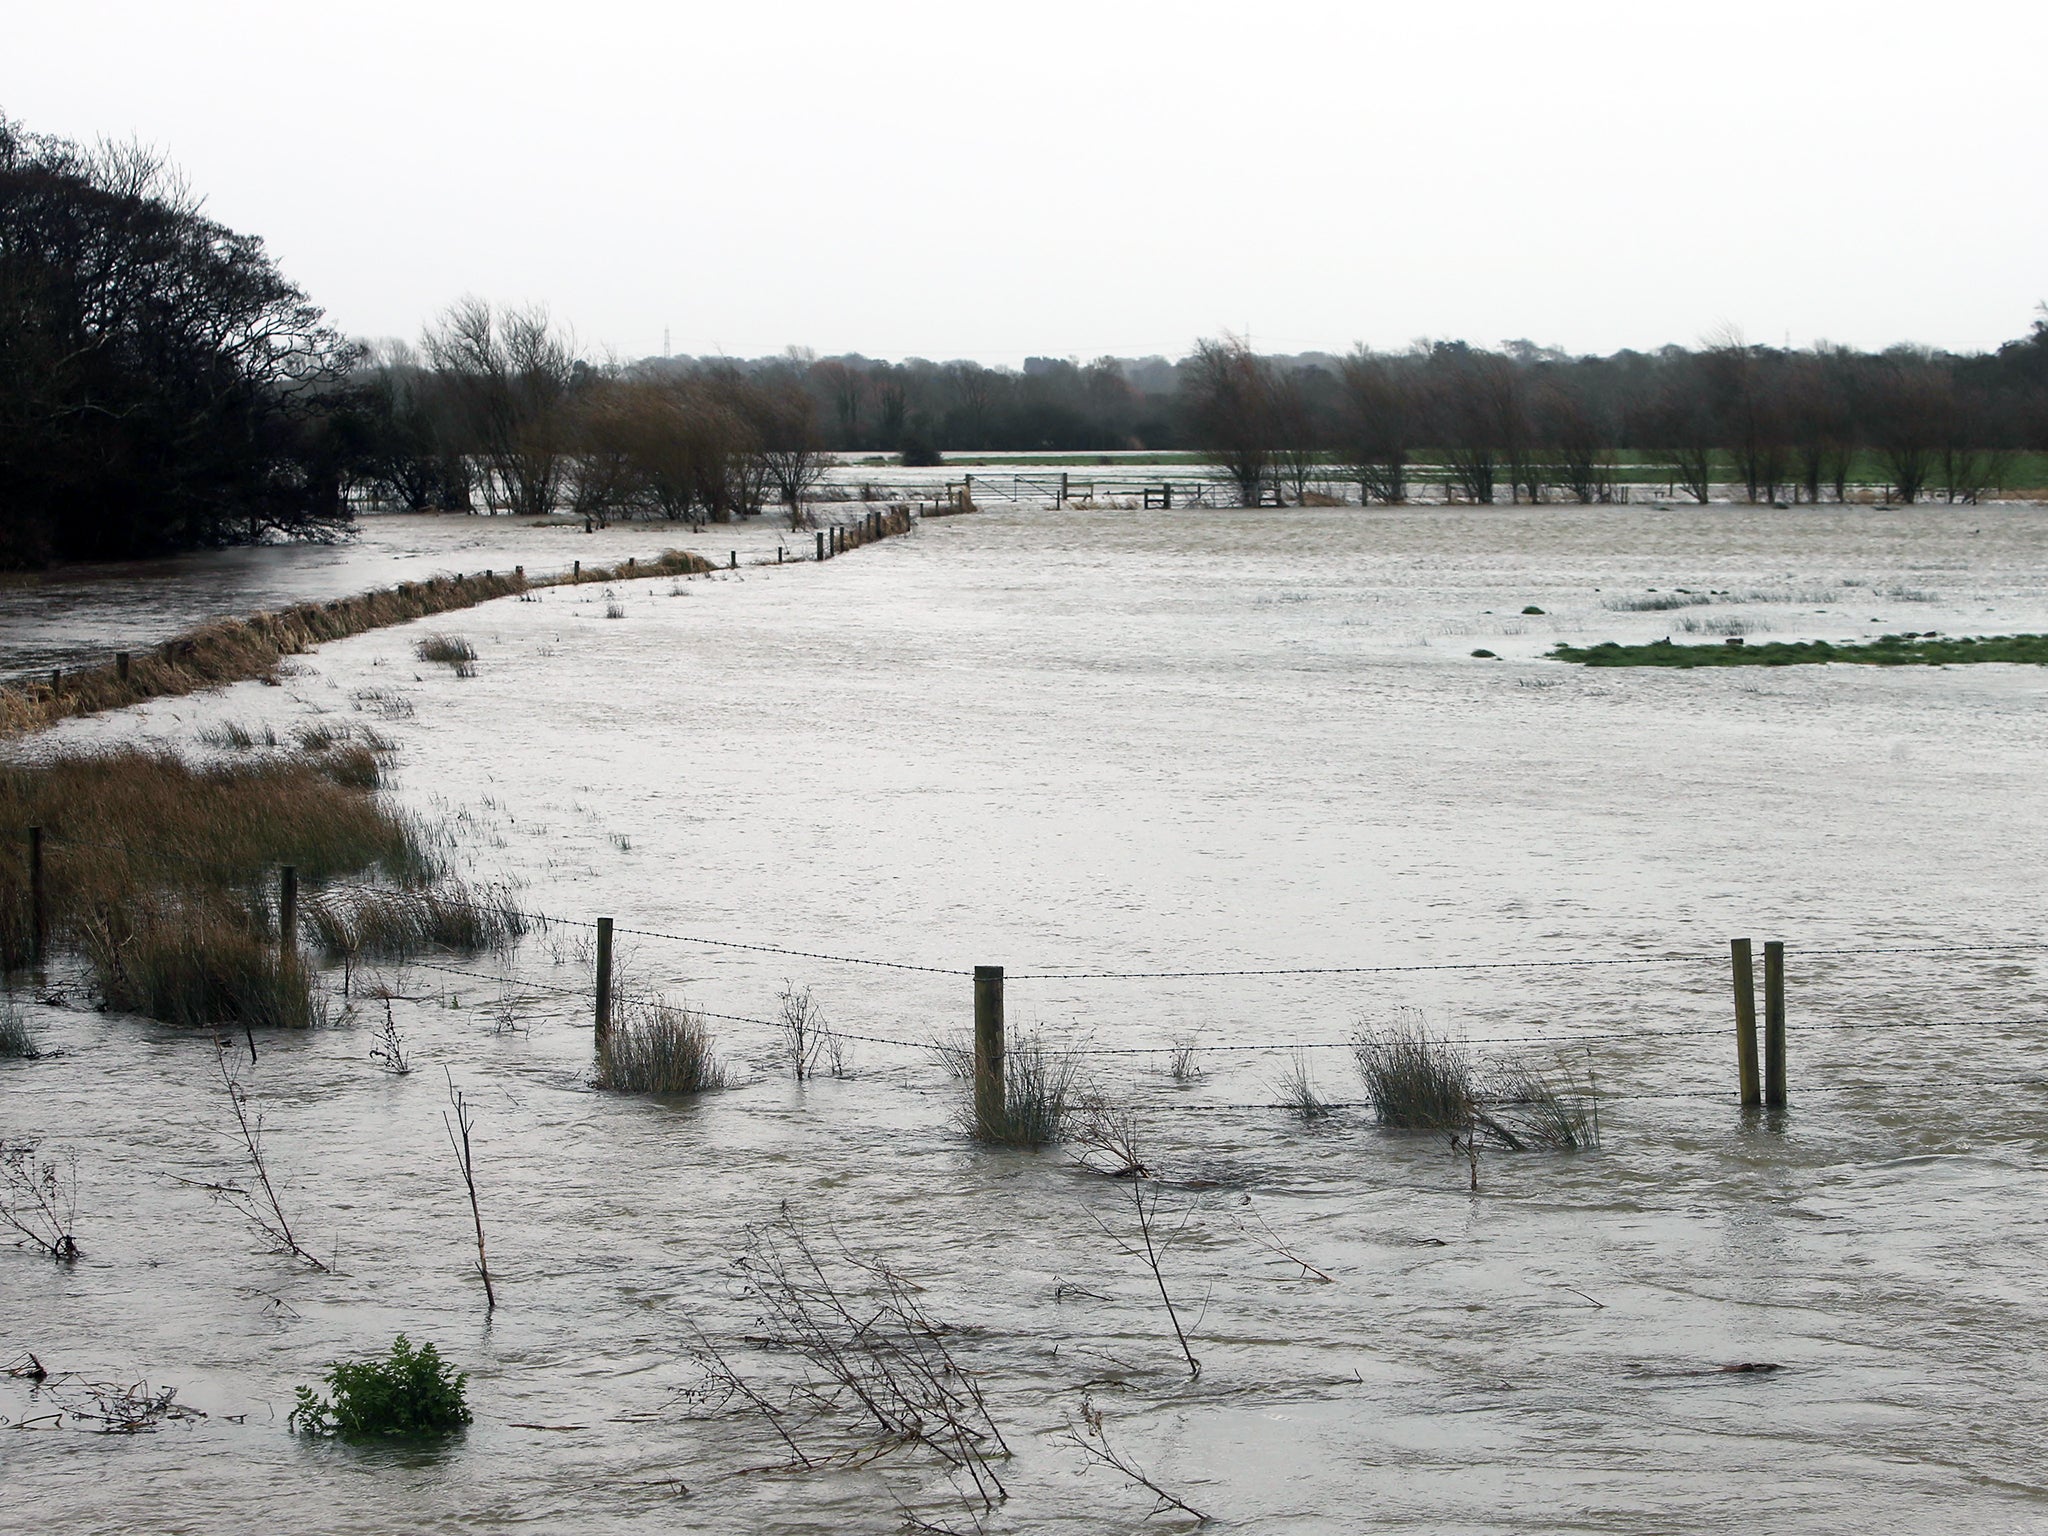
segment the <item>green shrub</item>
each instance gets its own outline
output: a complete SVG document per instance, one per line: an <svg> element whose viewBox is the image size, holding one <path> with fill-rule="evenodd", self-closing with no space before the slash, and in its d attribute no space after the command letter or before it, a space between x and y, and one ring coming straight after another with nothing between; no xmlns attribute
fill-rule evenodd
<svg viewBox="0 0 2048 1536"><path fill-rule="evenodd" d="M347 1438L414 1437L448 1433L472 1421L466 1398L467 1373L453 1373L430 1342L415 1351L402 1333L395 1340L388 1358L332 1364L325 1376L332 1397L322 1397L310 1387L297 1388L297 1403L288 1417L288 1427L298 1432Z"/></svg>

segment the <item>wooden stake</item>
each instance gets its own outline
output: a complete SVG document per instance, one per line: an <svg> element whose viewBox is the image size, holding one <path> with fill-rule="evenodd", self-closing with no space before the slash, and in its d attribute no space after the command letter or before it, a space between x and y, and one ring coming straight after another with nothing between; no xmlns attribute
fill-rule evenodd
<svg viewBox="0 0 2048 1536"><path fill-rule="evenodd" d="M729 569L733 570L737 570L737 551L729 551Z"/></svg>
<svg viewBox="0 0 2048 1536"><path fill-rule="evenodd" d="M572 583L580 583L580 559L576 559L572 564Z"/></svg>
<svg viewBox="0 0 2048 1536"><path fill-rule="evenodd" d="M131 653L123 651L115 655L117 674L119 680L125 683L130 679L131 669Z"/></svg>
<svg viewBox="0 0 2048 1536"><path fill-rule="evenodd" d="M601 1040L608 1034L611 1018L613 918L600 916L597 920L595 1027L596 1036Z"/></svg>
<svg viewBox="0 0 2048 1536"><path fill-rule="evenodd" d="M975 1028L974 1094L977 1129L985 1137L992 1137L1000 1131L1005 1109L1004 1056L1004 969L999 966L975 966L973 979Z"/></svg>
<svg viewBox="0 0 2048 1536"><path fill-rule="evenodd" d="M1737 1063L1741 1103L1746 1108L1759 1106L1763 1102L1758 1070L1755 997L1751 939L1739 938L1730 941L1736 1024Z"/></svg>
<svg viewBox="0 0 2048 1536"><path fill-rule="evenodd" d="M43 858L43 827L31 825L28 829L28 856L31 914L31 947L33 960L39 964L43 961L45 952L46 916L46 897Z"/></svg>
<svg viewBox="0 0 2048 1536"><path fill-rule="evenodd" d="M1764 1036L1764 1102L1768 1107L1783 1108L1787 1102L1786 1026L1784 988L1784 943L1767 940L1764 949L1765 1029Z"/></svg>
<svg viewBox="0 0 2048 1536"><path fill-rule="evenodd" d="M825 546L825 532L821 530L815 534L816 546L816 560L820 562L824 561L826 557Z"/></svg>

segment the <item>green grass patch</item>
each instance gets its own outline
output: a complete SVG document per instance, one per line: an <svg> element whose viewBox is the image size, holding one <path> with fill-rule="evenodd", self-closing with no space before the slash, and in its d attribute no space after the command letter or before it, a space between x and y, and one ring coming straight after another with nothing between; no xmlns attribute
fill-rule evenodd
<svg viewBox="0 0 2048 1536"><path fill-rule="evenodd" d="M2048 664L2048 634L1950 638L1929 633L1885 635L1871 642L1794 641L1761 643L1675 644L1666 639L1636 646L1609 642L1587 647L1560 645L1547 654L1553 659L1598 667L1670 667L1686 669L1707 666L1781 666L1838 663L1887 666L1987 663Z"/></svg>

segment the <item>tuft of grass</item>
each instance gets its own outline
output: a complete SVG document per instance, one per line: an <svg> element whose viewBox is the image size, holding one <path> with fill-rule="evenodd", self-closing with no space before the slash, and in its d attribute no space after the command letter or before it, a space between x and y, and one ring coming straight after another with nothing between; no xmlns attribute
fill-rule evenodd
<svg viewBox="0 0 2048 1536"><path fill-rule="evenodd" d="M712 1036L702 1015L657 997L615 1000L613 1023L598 1043L593 1086L607 1091L654 1094L694 1094L725 1087L727 1073L715 1058Z"/></svg>
<svg viewBox="0 0 2048 1536"><path fill-rule="evenodd" d="M1354 1043L1354 1054L1378 1122L1385 1127L1466 1132L1473 1125L1476 1100L1472 1063L1461 1045L1433 1037L1419 1024L1359 1036Z"/></svg>
<svg viewBox="0 0 2048 1536"><path fill-rule="evenodd" d="M927 1042L924 1048L948 1075L957 1080L971 1080L974 1069L974 1042L971 1032L964 1028L957 1028Z"/></svg>
<svg viewBox="0 0 2048 1536"><path fill-rule="evenodd" d="M604 616L608 619L623 619L628 615L625 606L622 602L615 599L607 600Z"/></svg>
<svg viewBox="0 0 2048 1536"><path fill-rule="evenodd" d="M446 1434L472 1422L466 1398L467 1373L454 1373L430 1343L415 1350L401 1333L386 1358L333 1363L324 1375L329 1397L303 1386L297 1390L297 1402L287 1418L287 1429L307 1434L355 1439L418 1437Z"/></svg>
<svg viewBox="0 0 2048 1536"><path fill-rule="evenodd" d="M130 749L55 755L0 768L0 958L10 969L29 960L26 864L20 828L39 825L45 829L44 860L50 942L82 948L90 930L97 941L124 939L126 927L168 904L193 903L207 926L215 923L223 906L240 908L253 932L265 931L277 865L295 865L303 887L318 887L340 878L378 875L400 884L424 884L440 872L422 834L410 819L385 807L342 766L338 773L328 760L289 756L195 765L167 751Z"/></svg>
<svg viewBox="0 0 2048 1536"><path fill-rule="evenodd" d="M0 1059L36 1059L42 1055L27 1021L26 1014L17 999L10 993L0 997Z"/></svg>
<svg viewBox="0 0 2048 1536"><path fill-rule="evenodd" d="M1333 1107L1320 1090L1315 1080L1312 1064L1306 1051L1294 1051L1289 1066L1275 1084L1281 1104L1307 1121L1312 1122L1325 1118L1333 1113Z"/></svg>
<svg viewBox="0 0 2048 1536"><path fill-rule="evenodd" d="M1568 1071L1545 1072L1524 1061L1511 1061L1497 1068L1488 1085L1487 1112L1479 1117L1498 1138L1504 1133L1523 1149L1578 1150L1598 1148L1600 1141L1596 1096L1590 1069L1582 1082Z"/></svg>
<svg viewBox="0 0 2048 1536"><path fill-rule="evenodd" d="M265 725L259 733L234 721L226 721L217 726L202 728L197 735L203 744L220 748L244 750L257 746L276 747L279 743L274 728Z"/></svg>
<svg viewBox="0 0 2048 1536"><path fill-rule="evenodd" d="M1685 669L1720 666L1781 666L1838 663L1885 666L2002 663L2048 665L2048 635L2028 634L2001 637L1943 638L1931 633L1888 635L1869 642L1770 642L1762 644L1682 645L1663 640L1643 645L1623 645L1612 641L1589 647L1557 646L1548 655L1552 659L1596 667L1661 667Z"/></svg>
<svg viewBox="0 0 2048 1536"><path fill-rule="evenodd" d="M425 662L446 664L459 669L463 664L475 664L478 655L472 643L459 634L431 633L415 643L414 651L418 659Z"/></svg>
<svg viewBox="0 0 2048 1536"><path fill-rule="evenodd" d="M279 951L249 913L225 901L197 902L172 899L99 916L89 925L84 946L101 1002L111 1010L136 1013L180 1026L205 1027L226 1024L248 1027L306 1028L319 1020L306 969Z"/></svg>
<svg viewBox="0 0 2048 1536"><path fill-rule="evenodd" d="M1602 605L1610 611L1631 612L1646 612L1665 611L1711 604L1714 599L1709 595L1675 592L1654 592L1643 596L1607 598Z"/></svg>
<svg viewBox="0 0 2048 1536"><path fill-rule="evenodd" d="M1701 619L1689 617L1682 618L1677 622L1681 631L1687 633L1701 633L1726 637L1747 635L1764 631L1772 627L1763 619L1718 616Z"/></svg>
<svg viewBox="0 0 2048 1536"><path fill-rule="evenodd" d="M532 921L510 905L508 892L492 888L477 889L451 879L426 886L393 889L353 887L319 893L305 904L303 919L309 936L322 951L335 958L403 960L436 950L474 953L507 948L528 932Z"/></svg>
<svg viewBox="0 0 2048 1536"><path fill-rule="evenodd" d="M1035 1041L1026 1041L1007 1051L1004 1057L1004 1102L1002 1112L993 1125L983 1126L976 1119L971 1099L964 1111L967 1126L976 1139L995 1145L1034 1147L1058 1143L1065 1137L1070 1117L1081 1101L1079 1059L1071 1053L1056 1050ZM966 1081L972 1084L971 1054Z"/></svg>

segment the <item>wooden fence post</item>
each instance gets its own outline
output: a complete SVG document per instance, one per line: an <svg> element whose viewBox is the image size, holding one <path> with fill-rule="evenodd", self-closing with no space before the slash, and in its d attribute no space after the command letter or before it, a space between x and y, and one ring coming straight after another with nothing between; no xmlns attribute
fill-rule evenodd
<svg viewBox="0 0 2048 1536"><path fill-rule="evenodd" d="M816 552L815 559L821 563L826 558L825 547L825 532L821 530L815 534Z"/></svg>
<svg viewBox="0 0 2048 1536"><path fill-rule="evenodd" d="M31 950L33 960L40 965L45 954L46 914L46 896L43 857L43 827L31 825L28 829L28 864L31 916Z"/></svg>
<svg viewBox="0 0 2048 1536"><path fill-rule="evenodd" d="M737 571L737 552L734 550L729 552L729 569Z"/></svg>
<svg viewBox="0 0 2048 1536"><path fill-rule="evenodd" d="M1765 1009L1764 1052L1764 1102L1768 1107L1783 1108L1787 1102L1786 1027L1784 989L1784 943L1768 940L1765 945L1764 981Z"/></svg>
<svg viewBox="0 0 2048 1536"><path fill-rule="evenodd" d="M1756 1028L1756 1014L1751 939L1737 938L1730 941L1735 1008L1737 1060L1741 1104L1746 1108L1759 1106L1763 1101L1759 1079Z"/></svg>
<svg viewBox="0 0 2048 1536"><path fill-rule="evenodd" d="M294 866L281 866L279 874L279 929L280 955L289 963L295 958L298 934L298 888L297 871Z"/></svg>
<svg viewBox="0 0 2048 1536"><path fill-rule="evenodd" d="M1056 507L1063 508L1068 496L1068 472L1062 471L1059 477L1059 487Z"/></svg>
<svg viewBox="0 0 2048 1536"><path fill-rule="evenodd" d="M1004 1052L1004 969L1000 966L975 966L973 976L975 1032L974 1093L977 1132L986 1140L999 1136L1005 1113Z"/></svg>
<svg viewBox="0 0 2048 1536"><path fill-rule="evenodd" d="M595 1012L595 1032L600 1041L608 1034L611 1016L613 918L599 917L596 926L597 942Z"/></svg>
<svg viewBox="0 0 2048 1536"><path fill-rule="evenodd" d="M116 654L115 659L118 679L124 683L130 680L132 662L130 652L123 651Z"/></svg>
<svg viewBox="0 0 2048 1536"><path fill-rule="evenodd" d="M576 584L580 584L580 559L576 559L572 564L572 583Z"/></svg>

